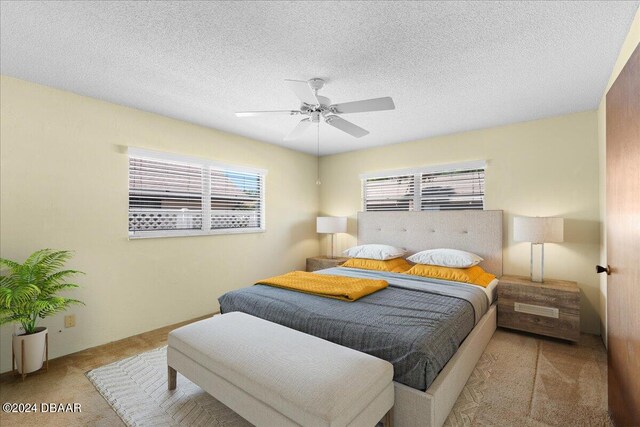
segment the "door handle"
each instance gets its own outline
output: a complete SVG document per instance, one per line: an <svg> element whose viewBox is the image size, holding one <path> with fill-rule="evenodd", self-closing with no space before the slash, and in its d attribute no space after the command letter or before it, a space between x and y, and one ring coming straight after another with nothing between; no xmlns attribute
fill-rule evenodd
<svg viewBox="0 0 640 427"><path fill-rule="evenodd" d="M601 273L606 272L607 275L611 275L611 269L609 265L606 266L606 268L602 266L598 265L596 265L596 273L600 274Z"/></svg>

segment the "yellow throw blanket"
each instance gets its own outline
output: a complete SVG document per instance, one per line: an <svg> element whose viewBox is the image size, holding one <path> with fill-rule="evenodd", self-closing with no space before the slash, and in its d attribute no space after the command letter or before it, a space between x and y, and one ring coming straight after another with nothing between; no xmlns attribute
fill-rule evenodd
<svg viewBox="0 0 640 427"><path fill-rule="evenodd" d="M261 284L293 290L320 296L338 299L351 302L382 289L387 287L388 283L383 280L366 279L313 273L300 271L294 271L283 275L260 280L257 284Z"/></svg>

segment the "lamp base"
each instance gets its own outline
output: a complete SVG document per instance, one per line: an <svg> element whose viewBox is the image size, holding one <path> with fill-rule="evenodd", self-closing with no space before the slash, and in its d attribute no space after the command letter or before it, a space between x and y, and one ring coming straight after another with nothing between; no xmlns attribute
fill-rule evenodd
<svg viewBox="0 0 640 427"><path fill-rule="evenodd" d="M335 259L334 252L334 233L331 233L331 238L330 245L331 243L330 249L330 253L328 258L333 259Z"/></svg>
<svg viewBox="0 0 640 427"><path fill-rule="evenodd" d="M538 283L544 283L544 243L531 243L530 262L530 281ZM534 250L534 246L540 246L540 250Z"/></svg>

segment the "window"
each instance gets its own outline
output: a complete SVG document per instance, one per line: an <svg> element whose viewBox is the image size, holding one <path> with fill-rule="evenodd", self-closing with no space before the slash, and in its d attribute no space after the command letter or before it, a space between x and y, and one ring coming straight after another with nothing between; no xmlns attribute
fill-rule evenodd
<svg viewBox="0 0 640 427"><path fill-rule="evenodd" d="M364 180L364 211L405 211L416 210L414 206L415 192L415 178L413 174L408 175L401 175L369 178Z"/></svg>
<svg viewBox="0 0 640 427"><path fill-rule="evenodd" d="M479 161L414 169L362 175L363 185L363 211L409 211L442 210L484 209L484 183L486 162Z"/></svg>
<svg viewBox="0 0 640 427"><path fill-rule="evenodd" d="M266 171L216 163L205 159L192 158L138 149L129 148L129 238L202 235L228 233L259 232L265 230L264 203L264 184Z"/></svg>
<svg viewBox="0 0 640 427"><path fill-rule="evenodd" d="M212 168L209 171L210 185L211 229L217 230L234 229L252 229L261 228L262 216L263 177L259 174L248 172L233 171L222 168Z"/></svg>

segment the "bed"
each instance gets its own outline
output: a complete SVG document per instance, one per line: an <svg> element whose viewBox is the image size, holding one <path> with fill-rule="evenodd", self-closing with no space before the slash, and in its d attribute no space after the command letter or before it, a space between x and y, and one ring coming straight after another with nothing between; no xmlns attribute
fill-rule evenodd
<svg viewBox="0 0 640 427"><path fill-rule="evenodd" d="M394 424L401 426L435 426L442 425L496 327L496 310L491 289L487 292L482 288L465 284L455 284L399 274L338 267L320 271L315 273L371 278L384 278L389 284L388 288L353 302L345 302L262 285L258 285L229 292L220 298L221 312L240 311L284 325L390 361L394 366L395 401ZM411 253L426 249L445 247L460 249L476 253L485 258L481 266L498 277L502 276L502 211L438 211L434 212L362 212L358 214L358 244L383 243L405 248Z"/></svg>

